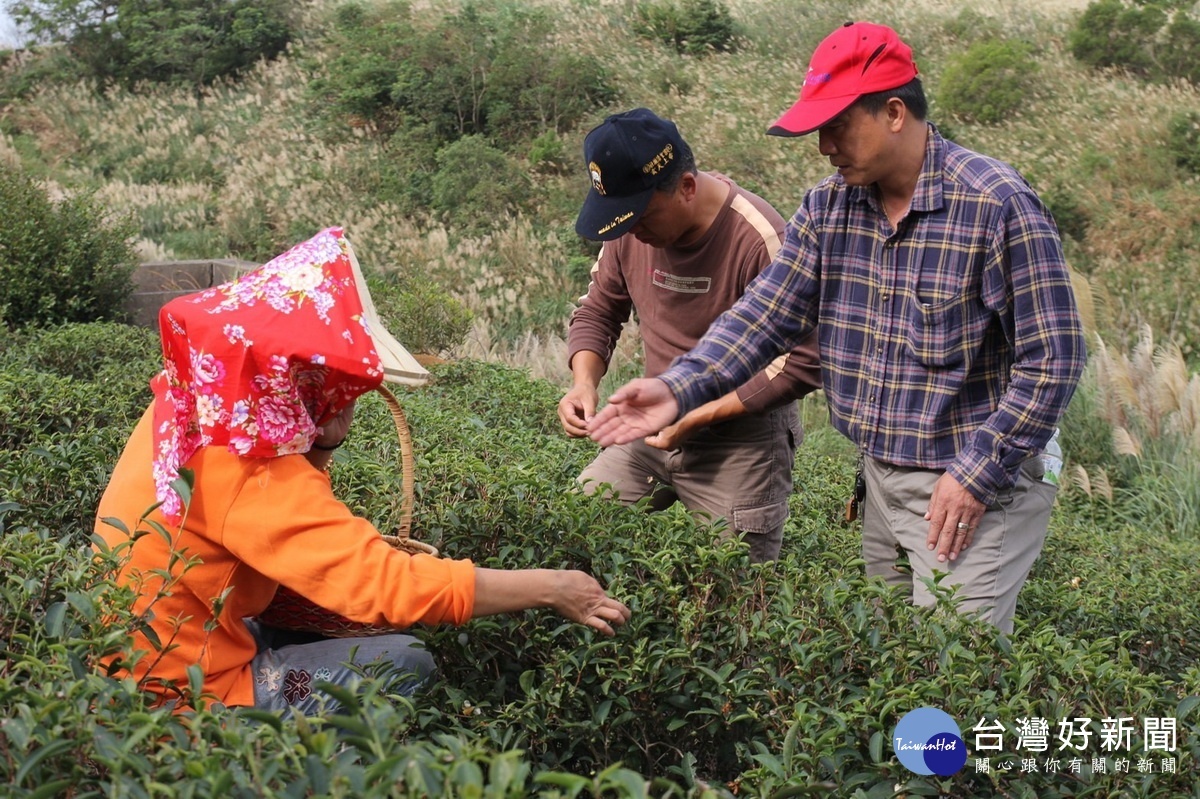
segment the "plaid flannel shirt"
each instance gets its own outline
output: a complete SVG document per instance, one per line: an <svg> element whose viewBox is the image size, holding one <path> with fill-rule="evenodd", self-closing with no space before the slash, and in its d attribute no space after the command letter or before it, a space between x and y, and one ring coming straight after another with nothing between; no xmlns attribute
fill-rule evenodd
<svg viewBox="0 0 1200 799"><path fill-rule="evenodd" d="M715 322L699 345L661 376L679 401L682 413L730 390L817 325L824 384L833 424L868 456L894 465L947 470L979 500L988 504L1014 484L1021 462L1044 449L1073 393L1087 359L1082 328L1056 226L1035 193L1012 167L953 144L930 125L924 163L907 216L893 229L873 187L849 187L835 174L808 192L787 227L785 241L772 264L752 283L744 298Z"/></svg>

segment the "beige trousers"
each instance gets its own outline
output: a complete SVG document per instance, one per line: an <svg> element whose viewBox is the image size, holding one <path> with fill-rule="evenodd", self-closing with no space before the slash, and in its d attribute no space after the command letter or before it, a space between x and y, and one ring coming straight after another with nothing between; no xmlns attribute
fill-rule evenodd
<svg viewBox="0 0 1200 799"><path fill-rule="evenodd" d="M624 504L633 504L649 496L648 510L661 510L678 501L697 515L723 521L749 544L751 560L758 562L776 559L780 551L784 524L788 516L795 451L802 437L795 402L783 407L762 415L747 415L706 428L693 435L678 449L666 451L650 447L641 440L604 449L583 471L578 479L586 492L613 494Z"/></svg>
<svg viewBox="0 0 1200 799"><path fill-rule="evenodd" d="M924 579L933 578L935 570L949 574L940 585L957 587L957 606L961 612L983 611L980 616L1007 634L1012 631L1017 596L1043 546L1057 487L1042 480L1043 468L1040 457L1029 458L1022 466L1016 486L1000 495L982 517L971 545L960 553L956 560L937 563L936 554L925 547L930 524L924 518L935 484L944 472L893 466L866 457L863 467L867 488L863 511L863 555L868 576L877 576L906 592L917 606L933 606L934 598ZM902 550L911 567L911 573L896 566Z"/></svg>

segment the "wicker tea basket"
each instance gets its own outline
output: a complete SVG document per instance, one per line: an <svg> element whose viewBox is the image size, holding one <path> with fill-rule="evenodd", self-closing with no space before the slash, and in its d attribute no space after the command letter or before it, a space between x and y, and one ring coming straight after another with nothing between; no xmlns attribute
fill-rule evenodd
<svg viewBox="0 0 1200 799"><path fill-rule="evenodd" d="M396 627L371 625L352 621L319 606L284 586L280 586L272 602L257 618L260 623L277 629L315 633L330 637L352 637L374 635L397 632ZM380 386L377 390L385 401L393 418L400 443L403 487L400 521L395 535L382 535L383 539L395 548L413 554L439 555L437 548L411 537L414 492L413 485L414 465L410 432L404 413L397 399L387 388Z"/></svg>

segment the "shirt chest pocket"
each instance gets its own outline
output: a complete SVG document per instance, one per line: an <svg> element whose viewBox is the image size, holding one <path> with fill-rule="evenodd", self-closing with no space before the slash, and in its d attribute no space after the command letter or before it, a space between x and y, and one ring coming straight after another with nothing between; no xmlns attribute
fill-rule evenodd
<svg viewBox="0 0 1200 799"><path fill-rule="evenodd" d="M982 251L974 251L970 248L946 251L931 248L924 263L913 273L902 322L902 334L913 357L923 365L935 368L955 367L966 359L980 325L985 323L986 310L981 304L979 293Z"/></svg>
<svg viewBox="0 0 1200 799"><path fill-rule="evenodd" d="M907 310L902 329L906 343L913 357L924 366L943 368L955 366L964 360L964 312L965 298L958 297L934 303L922 302L918 297L910 297L907 304Z"/></svg>

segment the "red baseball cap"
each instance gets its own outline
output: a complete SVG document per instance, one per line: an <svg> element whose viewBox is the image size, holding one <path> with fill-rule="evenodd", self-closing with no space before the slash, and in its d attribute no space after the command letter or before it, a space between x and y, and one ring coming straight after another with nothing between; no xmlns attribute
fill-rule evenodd
<svg viewBox="0 0 1200 799"><path fill-rule="evenodd" d="M910 49L894 30L886 26L864 22L847 22L828 36L818 45L811 59L798 101L780 117L768 131L768 135L787 136L802 136L817 130L847 109L861 96L904 86L919 74Z"/></svg>

